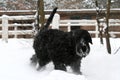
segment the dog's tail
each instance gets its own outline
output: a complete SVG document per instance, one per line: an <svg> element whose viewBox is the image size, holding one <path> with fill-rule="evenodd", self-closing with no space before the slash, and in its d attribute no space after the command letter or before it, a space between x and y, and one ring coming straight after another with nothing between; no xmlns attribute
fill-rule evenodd
<svg viewBox="0 0 120 80"><path fill-rule="evenodd" d="M55 7L50 15L50 16L47 20L46 24L44 25L43 29L48 29L49 26L52 21L55 14L57 10L57 7Z"/></svg>

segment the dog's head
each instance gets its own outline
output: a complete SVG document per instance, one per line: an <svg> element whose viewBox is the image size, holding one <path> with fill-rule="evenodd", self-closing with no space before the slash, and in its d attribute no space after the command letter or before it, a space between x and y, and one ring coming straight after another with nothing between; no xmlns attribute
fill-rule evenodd
<svg viewBox="0 0 120 80"><path fill-rule="evenodd" d="M90 50L89 42L90 43L92 44L92 39L89 33L87 32L89 31L83 30L75 30L73 31L72 31L74 39L75 39L76 53L77 55L81 57L85 57L89 54Z"/></svg>

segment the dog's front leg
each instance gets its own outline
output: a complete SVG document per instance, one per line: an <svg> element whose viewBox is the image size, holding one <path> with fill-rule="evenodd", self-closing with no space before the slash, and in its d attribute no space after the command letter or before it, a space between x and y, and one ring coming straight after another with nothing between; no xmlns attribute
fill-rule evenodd
<svg viewBox="0 0 120 80"><path fill-rule="evenodd" d="M70 66L73 71L74 72L78 74L82 74L82 72L80 70L81 64L81 60L77 60L77 61L72 63Z"/></svg>
<svg viewBox="0 0 120 80"><path fill-rule="evenodd" d="M54 63L54 69L59 70L61 70L66 71L66 67L65 64L61 63Z"/></svg>

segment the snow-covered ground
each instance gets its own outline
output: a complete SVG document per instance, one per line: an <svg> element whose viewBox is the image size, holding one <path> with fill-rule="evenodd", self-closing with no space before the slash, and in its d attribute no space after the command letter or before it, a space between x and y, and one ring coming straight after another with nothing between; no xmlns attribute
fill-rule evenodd
<svg viewBox="0 0 120 80"><path fill-rule="evenodd" d="M71 72L69 68L68 67L68 72L66 72L58 70L54 70L53 67L52 63L48 64L46 68L41 71L37 71L30 63L30 58L34 52L33 48L32 47L33 40L31 39L9 39L7 44L0 39L0 80L120 80L120 50L115 54L114 54L116 51L120 46L120 38L114 39L110 39L112 48L112 53L111 55L107 53L105 45L106 44L102 45L100 44L99 39L94 38L93 41L93 45L91 45L91 51L89 55L85 58L82 61L81 71L83 72L83 75L78 75Z"/></svg>

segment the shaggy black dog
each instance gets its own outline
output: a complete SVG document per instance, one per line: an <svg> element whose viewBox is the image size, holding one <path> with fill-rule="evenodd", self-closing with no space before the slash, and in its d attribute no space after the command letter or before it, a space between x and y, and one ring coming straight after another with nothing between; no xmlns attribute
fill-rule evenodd
<svg viewBox="0 0 120 80"><path fill-rule="evenodd" d="M50 23L57 9L56 7L51 14L51 15L48 20L45 26L39 31L34 40L34 42L33 47L35 51L35 56L34 54L32 58L31 59L32 61L35 60L39 63L39 69L40 69L50 62L52 61L54 65L54 68L57 69L66 71L66 66L70 66L74 72L79 73L81 74L80 69L81 59L89 54L90 48L89 43L93 44L92 43L92 40L90 34L89 35L88 31L84 30L76 30L69 32L65 32L55 29L48 29Z"/></svg>

